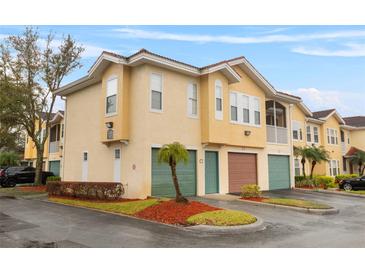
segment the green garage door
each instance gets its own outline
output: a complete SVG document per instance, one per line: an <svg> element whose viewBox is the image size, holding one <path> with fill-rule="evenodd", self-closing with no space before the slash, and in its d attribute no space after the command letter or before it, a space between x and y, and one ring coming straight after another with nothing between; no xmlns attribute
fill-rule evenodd
<svg viewBox="0 0 365 274"><path fill-rule="evenodd" d="M59 176L60 174L60 161L50 161L49 164L49 171L54 173L55 176Z"/></svg>
<svg viewBox="0 0 365 274"><path fill-rule="evenodd" d="M289 160L289 156L275 155L268 155L269 173L269 189L271 190L282 189L286 189L290 188L290 175Z"/></svg>
<svg viewBox="0 0 365 274"><path fill-rule="evenodd" d="M159 149L152 148L152 196L175 197L175 191L172 180L170 167L166 164L162 163L158 163L157 157ZM186 196L196 196L196 152L189 150L189 163L185 165L184 163L179 163L177 167L177 175L179 182L179 184L182 194Z"/></svg>

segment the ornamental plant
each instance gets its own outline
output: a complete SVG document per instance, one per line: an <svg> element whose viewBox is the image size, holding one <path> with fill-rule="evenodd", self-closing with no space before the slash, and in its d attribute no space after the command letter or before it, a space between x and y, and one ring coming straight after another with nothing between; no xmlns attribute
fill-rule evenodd
<svg viewBox="0 0 365 274"><path fill-rule="evenodd" d="M241 197L244 198L260 198L262 193L261 194L260 187L256 184L246 184L241 186Z"/></svg>

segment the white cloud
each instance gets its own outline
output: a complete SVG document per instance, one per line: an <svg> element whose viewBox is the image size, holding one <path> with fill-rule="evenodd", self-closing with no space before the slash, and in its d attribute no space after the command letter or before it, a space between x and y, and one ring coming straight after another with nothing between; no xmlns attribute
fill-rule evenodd
<svg viewBox="0 0 365 274"><path fill-rule="evenodd" d="M251 36L211 35L183 34L158 31L151 31L132 28L121 28L113 30L123 37L156 40L167 40L180 41L204 43L213 42L233 44L242 44L265 43L292 42L297 42L315 40L340 39L341 38L358 38L360 37L365 38L365 31L361 30L338 31L334 32L317 33L294 35L273 35Z"/></svg>
<svg viewBox="0 0 365 274"><path fill-rule="evenodd" d="M303 101L312 111L316 111L335 108L341 115L345 116L358 115L362 114L364 98L364 94L358 92L353 92L333 90L320 90L316 88L300 88L295 91L288 92L301 97Z"/></svg>
<svg viewBox="0 0 365 274"><path fill-rule="evenodd" d="M293 52L301 54L317 56L328 56L349 57L360 57L365 56L365 44L350 43L346 43L348 44L345 44L345 49L340 49L334 50L323 48L313 48L299 47L292 49L292 53Z"/></svg>

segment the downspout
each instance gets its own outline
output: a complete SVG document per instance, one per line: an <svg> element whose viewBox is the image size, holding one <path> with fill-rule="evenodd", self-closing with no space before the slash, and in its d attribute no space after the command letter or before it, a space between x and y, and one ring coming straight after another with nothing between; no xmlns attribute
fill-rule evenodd
<svg viewBox="0 0 365 274"><path fill-rule="evenodd" d="M66 130L67 112L67 98L62 96L61 95L61 99L65 102L64 116L63 119L64 121L63 134L62 147L63 145L62 156L62 173L61 180L64 181L65 165L66 147Z"/></svg>
<svg viewBox="0 0 365 274"><path fill-rule="evenodd" d="M289 104L289 125L290 135L289 133L290 139L289 143L290 145L290 160L291 164L290 166L291 168L290 172L291 176L290 177L291 186L293 189L293 185L295 188L295 183L294 164L294 156L293 139L292 120L292 116L293 104Z"/></svg>

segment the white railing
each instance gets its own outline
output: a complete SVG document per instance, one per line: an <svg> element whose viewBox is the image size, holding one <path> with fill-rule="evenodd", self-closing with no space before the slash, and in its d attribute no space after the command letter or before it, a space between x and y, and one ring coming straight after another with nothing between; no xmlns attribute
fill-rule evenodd
<svg viewBox="0 0 365 274"><path fill-rule="evenodd" d="M271 126L272 125L267 125L267 142L272 143L284 144L288 144L288 130L287 128Z"/></svg>
<svg viewBox="0 0 365 274"><path fill-rule="evenodd" d="M50 142L49 148L49 152L51 153L55 153L59 151L59 146L60 142L58 141L54 141L56 142Z"/></svg>
<svg viewBox="0 0 365 274"><path fill-rule="evenodd" d="M345 142L341 142L342 155L345 155L347 153L346 148L346 143Z"/></svg>

